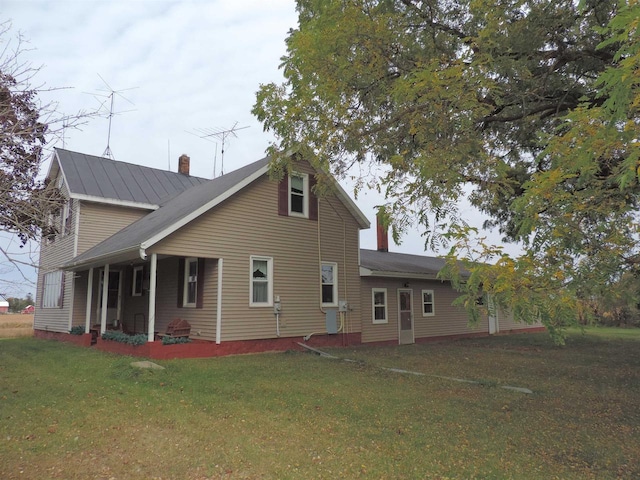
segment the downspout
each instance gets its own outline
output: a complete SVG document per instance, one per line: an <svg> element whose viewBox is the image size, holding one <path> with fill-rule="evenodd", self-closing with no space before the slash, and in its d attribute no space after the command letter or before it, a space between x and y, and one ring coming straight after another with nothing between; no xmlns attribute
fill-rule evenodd
<svg viewBox="0 0 640 480"><path fill-rule="evenodd" d="M320 201L318 197L318 225L317 229L319 269L319 310L326 315L326 311L322 307L322 265L321 242L320 202ZM345 299L347 294L346 275L346 222L329 201L327 199L327 202L342 221L343 225L343 272ZM340 322L340 326L337 331L344 333L345 321L345 317L344 312L339 312ZM325 333L327 332L313 332L302 338L307 342L313 335Z"/></svg>
<svg viewBox="0 0 640 480"><path fill-rule="evenodd" d="M317 199L318 204L317 225L317 232L318 254L319 276L318 278L319 282L319 308L322 313L326 315L326 311L322 307L322 265L321 242L321 235L320 204L320 198ZM312 335L314 334L310 334L309 337Z"/></svg>
<svg viewBox="0 0 640 480"><path fill-rule="evenodd" d="M318 204L317 225L317 234L318 256L318 266L320 267L318 270L319 304L319 308L320 312L326 315L326 311L322 308L322 265L321 242L321 226L320 199L318 196L317 200ZM303 339L306 343L313 335L325 333L327 332L313 332L303 337Z"/></svg>

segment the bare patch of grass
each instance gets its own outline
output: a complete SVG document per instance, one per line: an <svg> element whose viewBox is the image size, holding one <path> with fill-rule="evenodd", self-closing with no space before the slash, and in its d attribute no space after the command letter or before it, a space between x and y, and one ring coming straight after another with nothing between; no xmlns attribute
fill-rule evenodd
<svg viewBox="0 0 640 480"><path fill-rule="evenodd" d="M0 478L222 478L229 479L362 478L433 479L456 478L579 479L638 478L640 474L640 422L637 397L640 392L640 334L623 339L574 333L565 348L554 347L543 335L524 335L402 347L335 349L333 353L359 361L328 360L310 354L292 353L160 362L166 370L139 370L130 366L131 359L59 343L33 339L5 340L0 349L0 439ZM390 367L482 381L478 384L465 384L438 378L398 374L379 367ZM533 389L533 396L496 388L504 383Z"/></svg>

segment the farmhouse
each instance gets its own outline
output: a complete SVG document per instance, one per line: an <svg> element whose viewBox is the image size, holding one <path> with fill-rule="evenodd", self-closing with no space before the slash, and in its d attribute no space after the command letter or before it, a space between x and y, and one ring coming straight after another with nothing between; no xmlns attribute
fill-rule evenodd
<svg viewBox="0 0 640 480"><path fill-rule="evenodd" d="M172 328L177 318L190 327L186 334L194 341L190 351L196 356L296 348L299 341L315 345L340 345L376 342L401 344L448 336L479 335L532 327L516 324L501 312L470 328L465 312L450 306L457 294L448 283L435 279L443 261L436 258L388 252L386 232L378 228L378 251L359 249L359 232L370 227L369 221L339 184L331 179L329 193L317 197L314 187L319 174L307 161L297 161L291 172L279 181L270 179L268 157L212 180L189 176L189 156L180 156L178 172L170 172L56 148L48 176L69 199L56 218L51 219L58 227L59 233L42 239L34 329L39 337L66 338L72 329L86 332L83 337L101 346L100 335L111 329L144 336L148 341L144 355L161 356L158 337Z"/></svg>

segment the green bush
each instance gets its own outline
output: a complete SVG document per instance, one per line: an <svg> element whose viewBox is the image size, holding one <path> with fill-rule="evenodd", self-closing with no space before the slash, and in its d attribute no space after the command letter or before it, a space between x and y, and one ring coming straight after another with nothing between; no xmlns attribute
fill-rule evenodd
<svg viewBox="0 0 640 480"><path fill-rule="evenodd" d="M83 326L75 326L70 329L70 334L75 335L83 335L85 332L85 327Z"/></svg>
<svg viewBox="0 0 640 480"><path fill-rule="evenodd" d="M147 341L147 334L139 334L131 335L118 331L105 331L101 337L104 340L109 340L132 345L144 345Z"/></svg>
<svg viewBox="0 0 640 480"><path fill-rule="evenodd" d="M179 344L190 343L191 339L187 337L173 337L165 336L163 337L162 338L162 344L164 345Z"/></svg>

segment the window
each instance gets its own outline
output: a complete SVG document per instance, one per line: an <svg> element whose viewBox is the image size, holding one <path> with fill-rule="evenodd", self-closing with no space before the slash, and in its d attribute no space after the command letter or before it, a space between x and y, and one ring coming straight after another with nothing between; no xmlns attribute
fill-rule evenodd
<svg viewBox="0 0 640 480"><path fill-rule="evenodd" d="M273 290L273 259L269 257L250 256L251 271L250 292L250 306L272 306Z"/></svg>
<svg viewBox="0 0 640 480"><path fill-rule="evenodd" d="M142 296L143 290L143 266L137 266L133 268L132 291L132 296Z"/></svg>
<svg viewBox="0 0 640 480"><path fill-rule="evenodd" d="M307 217L308 215L308 175L295 173L290 175L289 180L289 215L297 215Z"/></svg>
<svg viewBox="0 0 640 480"><path fill-rule="evenodd" d="M67 235L71 232L71 215L70 200L62 207L61 214L61 218L60 233L62 236Z"/></svg>
<svg viewBox="0 0 640 480"><path fill-rule="evenodd" d="M388 323L387 312L387 289L377 289L373 288L372 291L373 317L373 323L375 324Z"/></svg>
<svg viewBox="0 0 640 480"><path fill-rule="evenodd" d="M423 316L434 316L434 290L422 290L422 301L423 307L422 312Z"/></svg>
<svg viewBox="0 0 640 480"><path fill-rule="evenodd" d="M185 258L183 301L183 306L188 307L194 307L196 306L198 286L198 258Z"/></svg>
<svg viewBox="0 0 640 480"><path fill-rule="evenodd" d="M337 264L333 263L323 262L321 266L322 296L322 306L337 306L337 277Z"/></svg>
<svg viewBox="0 0 640 480"><path fill-rule="evenodd" d="M53 272L45 273L43 280L42 305L43 308L61 308L63 301L64 271L57 271Z"/></svg>
<svg viewBox="0 0 640 480"><path fill-rule="evenodd" d="M191 308L203 308L205 273L206 262L204 258L178 258L177 293L177 307L180 308L186 307ZM143 291L144 289L144 281L143 283Z"/></svg>

